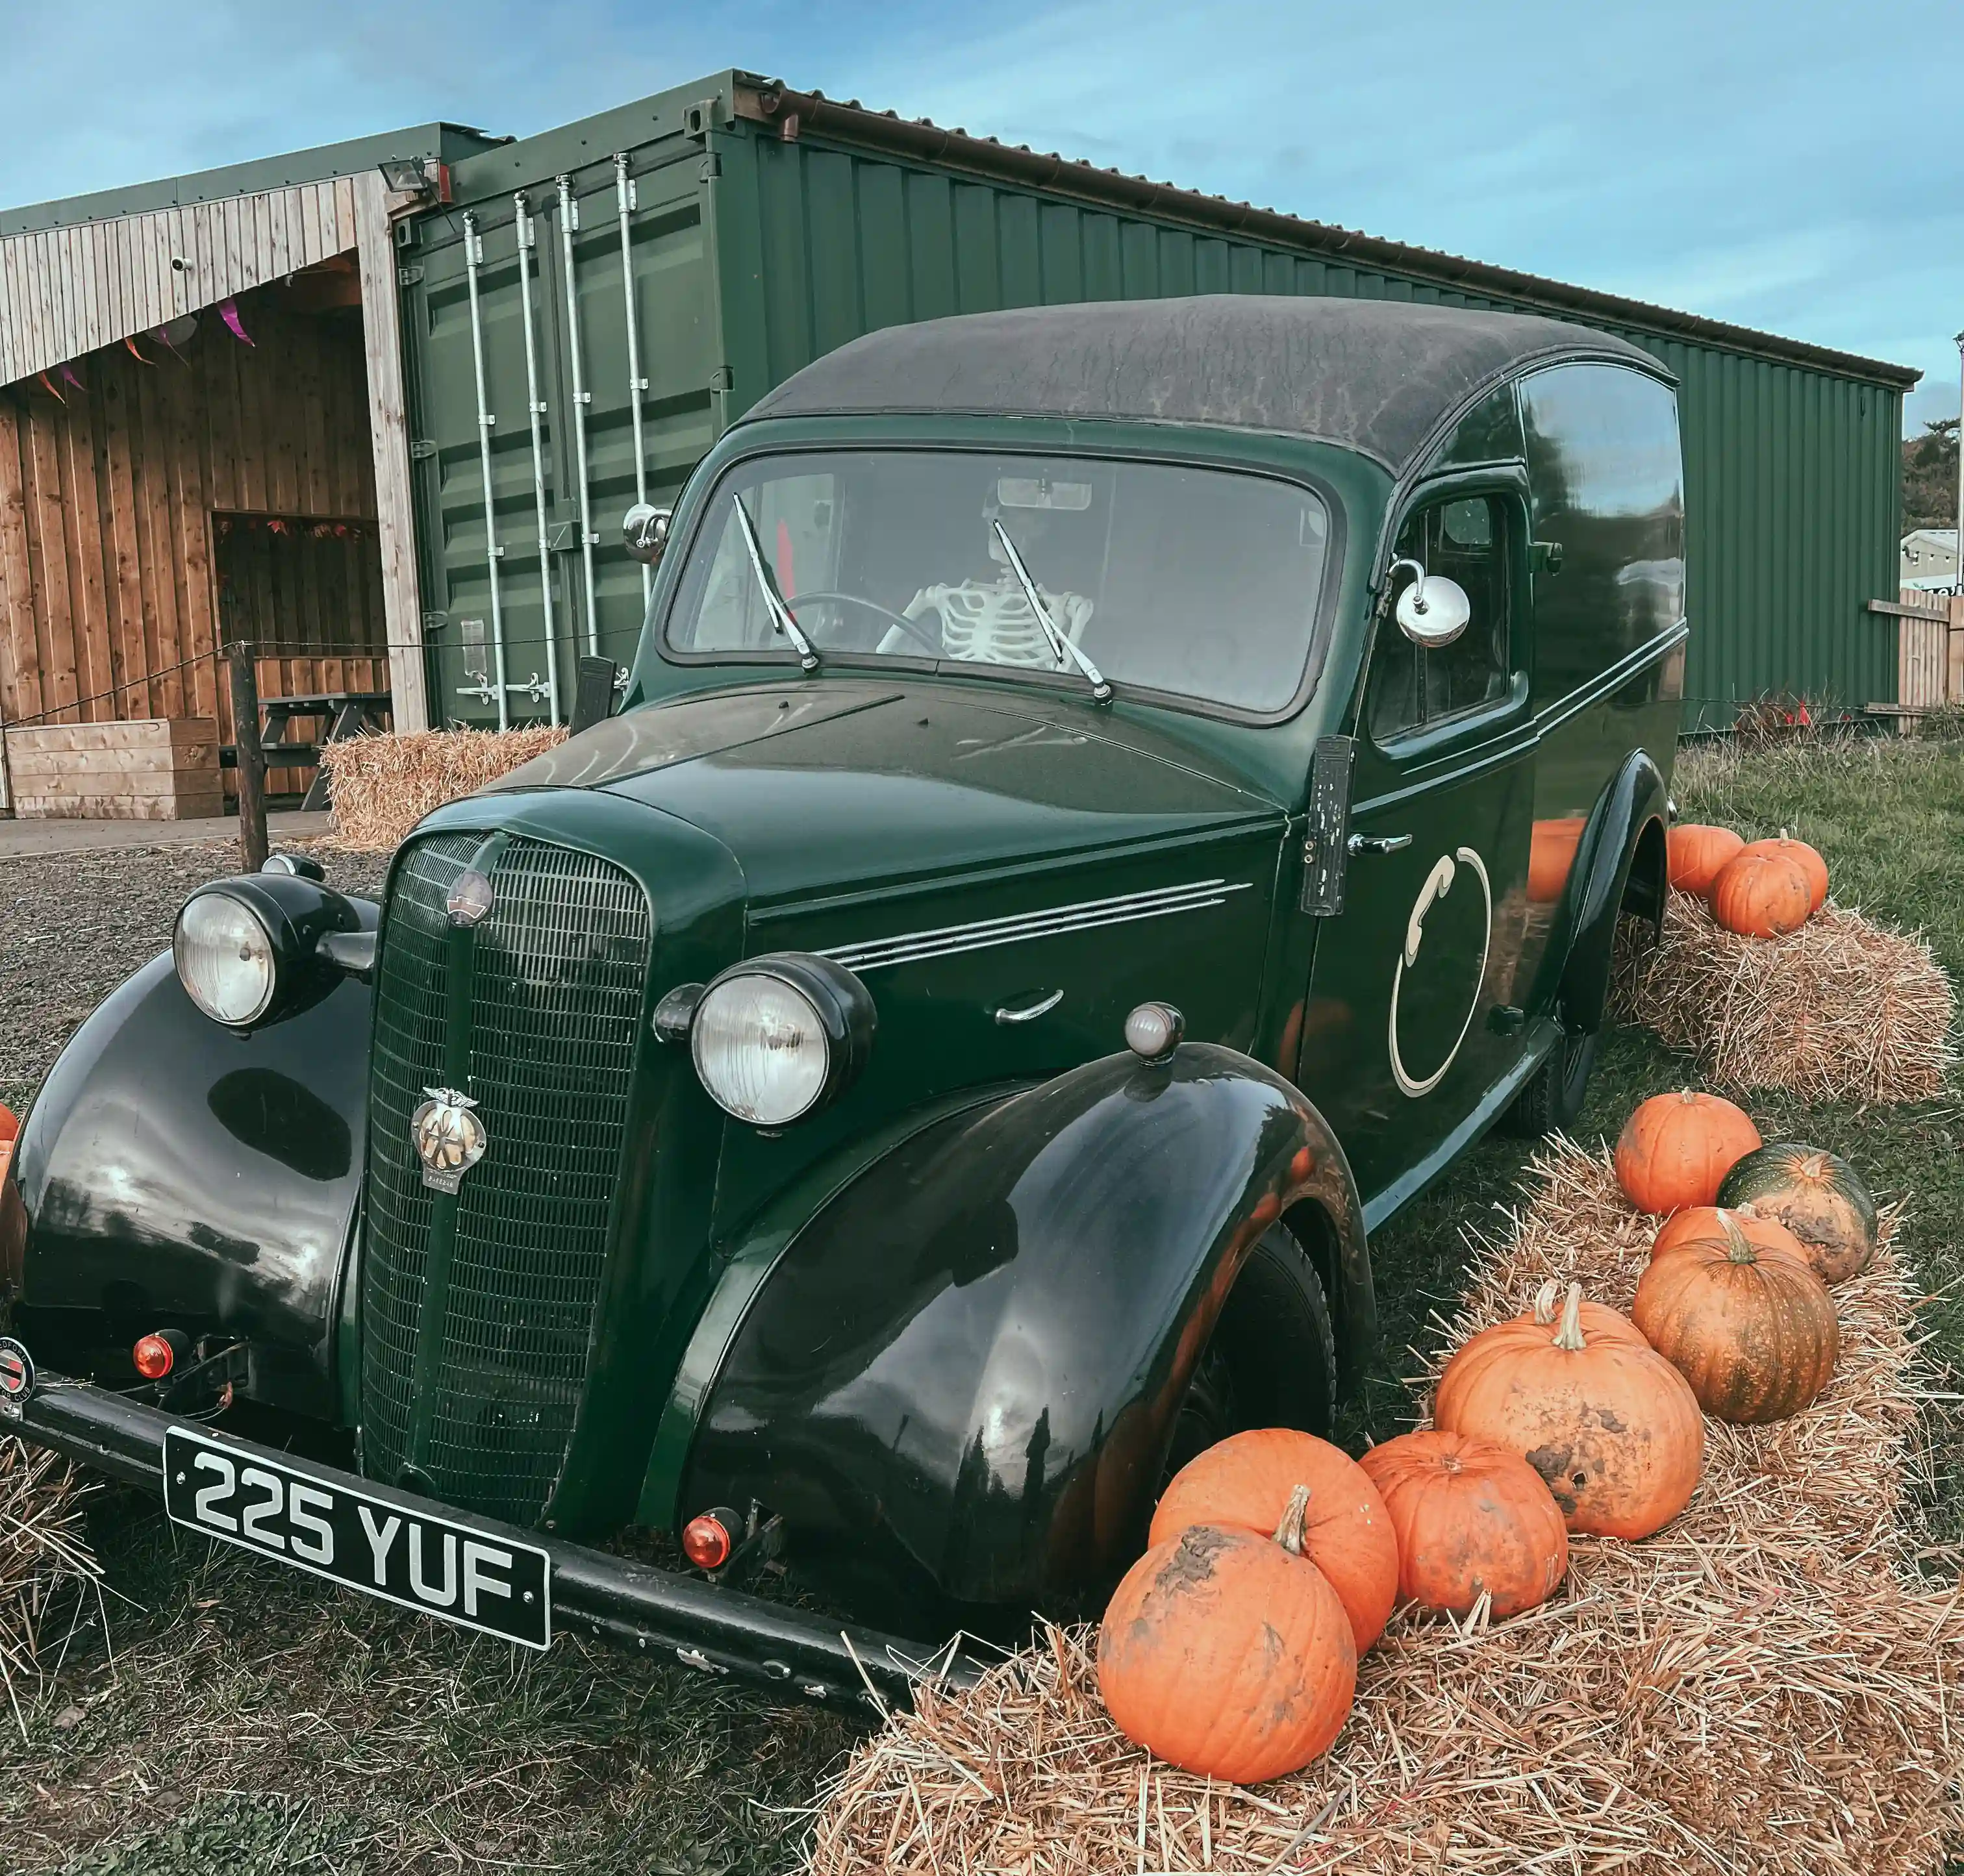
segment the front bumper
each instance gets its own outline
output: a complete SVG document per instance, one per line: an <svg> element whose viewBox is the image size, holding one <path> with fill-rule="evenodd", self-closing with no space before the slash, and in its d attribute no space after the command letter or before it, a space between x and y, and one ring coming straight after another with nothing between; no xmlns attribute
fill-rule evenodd
<svg viewBox="0 0 1964 1876"><path fill-rule="evenodd" d="M905 1703L923 1679L940 1688L971 1685L982 1665L951 1644L938 1650L897 1637L833 1623L820 1615L492 1520L470 1518L487 1536L544 1549L550 1561L553 1607L563 1621L651 1655L671 1657L702 1672L735 1676L836 1707ZM165 1432L173 1425L206 1430L203 1425L94 1386L44 1372L32 1378L24 1396L0 1398L0 1429L162 1496ZM310 1461L306 1469L330 1485L457 1519L451 1509ZM290 1466L292 1456L227 1435L227 1443Z"/></svg>

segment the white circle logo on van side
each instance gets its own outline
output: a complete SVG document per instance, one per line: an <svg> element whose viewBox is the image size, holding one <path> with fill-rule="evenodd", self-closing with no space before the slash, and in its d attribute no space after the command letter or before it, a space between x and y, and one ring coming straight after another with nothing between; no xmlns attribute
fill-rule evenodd
<svg viewBox="0 0 1964 1876"><path fill-rule="evenodd" d="M1404 944L1395 968L1388 1022L1388 1042L1391 1066L1398 1086L1407 1096L1417 1098L1430 1092L1446 1076L1465 1040L1479 1001L1491 938L1493 909L1490 880L1481 855L1469 846L1460 846L1454 855L1442 855L1429 873L1408 919ZM1478 880L1485 906L1480 955L1465 1014L1450 1048L1436 1068L1422 1079L1414 1077L1407 1069L1399 1045L1400 995L1405 970L1416 964L1423 939L1425 919L1434 906L1450 893L1461 865L1471 869Z"/></svg>

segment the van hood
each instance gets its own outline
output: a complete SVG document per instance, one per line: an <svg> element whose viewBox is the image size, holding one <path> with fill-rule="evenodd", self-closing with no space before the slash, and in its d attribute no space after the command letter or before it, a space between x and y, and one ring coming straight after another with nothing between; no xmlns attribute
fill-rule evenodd
<svg viewBox="0 0 1964 1876"><path fill-rule="evenodd" d="M1188 746L1135 721L1087 721L1085 710L1064 699L980 697L971 687L926 681L886 683L822 678L715 694L637 710L599 725L493 784L496 792L571 787L603 790L683 819L720 841L741 867L751 918L796 905L834 906L955 876L1068 865L1074 856L1173 846L1282 826L1286 811L1213 768Z"/></svg>

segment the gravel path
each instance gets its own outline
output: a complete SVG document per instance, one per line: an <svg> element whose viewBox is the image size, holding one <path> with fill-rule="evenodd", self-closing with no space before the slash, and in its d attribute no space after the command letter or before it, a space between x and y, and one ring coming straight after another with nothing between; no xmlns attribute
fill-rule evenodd
<svg viewBox="0 0 1964 1876"><path fill-rule="evenodd" d="M237 870L236 842L227 839L191 845L0 861L0 1101L21 1115L68 1038L111 990L169 944L175 918L184 898L195 886ZM319 851L330 883L355 895L377 896L385 877L389 855Z"/></svg>

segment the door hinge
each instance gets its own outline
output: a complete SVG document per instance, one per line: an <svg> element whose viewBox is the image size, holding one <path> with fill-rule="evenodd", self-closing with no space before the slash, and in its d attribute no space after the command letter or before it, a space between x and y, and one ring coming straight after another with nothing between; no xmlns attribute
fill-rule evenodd
<svg viewBox="0 0 1964 1876"><path fill-rule="evenodd" d="M432 458L438 455L438 446L435 439L418 438L411 441L409 446L411 459L419 460Z"/></svg>
<svg viewBox="0 0 1964 1876"><path fill-rule="evenodd" d="M733 388L733 370L727 365L717 367L711 373L709 387L714 392L727 393Z"/></svg>
<svg viewBox="0 0 1964 1876"><path fill-rule="evenodd" d="M425 278L425 268L421 264L409 264L399 266L397 269L397 280L399 286L409 286L422 284Z"/></svg>
<svg viewBox="0 0 1964 1876"><path fill-rule="evenodd" d="M1335 916L1343 911L1352 778L1355 756L1355 739L1345 736L1319 738L1313 755L1302 855L1304 871L1300 909L1312 916Z"/></svg>
<svg viewBox="0 0 1964 1876"><path fill-rule="evenodd" d="M421 624L423 631L427 633L443 629L448 624L448 614L445 611L425 611L421 616Z"/></svg>

